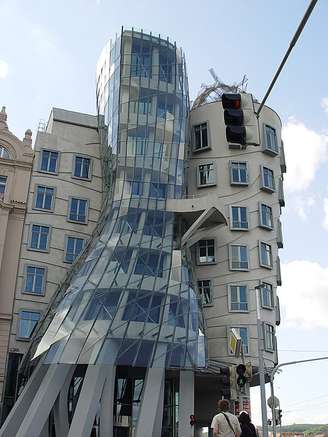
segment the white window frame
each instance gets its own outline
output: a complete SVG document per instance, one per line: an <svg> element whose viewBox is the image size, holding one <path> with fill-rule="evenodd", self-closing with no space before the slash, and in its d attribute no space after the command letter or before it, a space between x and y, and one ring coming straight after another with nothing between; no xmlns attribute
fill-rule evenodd
<svg viewBox="0 0 328 437"><path fill-rule="evenodd" d="M248 326L242 325L232 325L228 326L227 338L228 342L227 347L228 345L228 353L231 357L233 354L230 350L229 345L230 341L230 337L232 329L235 329L239 335L240 332L240 329L246 329L247 337L247 343L246 347L247 349L245 352L245 346L243 343L243 348L244 356L250 355L250 345L249 330Z"/></svg>
<svg viewBox="0 0 328 437"><path fill-rule="evenodd" d="M192 130L193 148L193 152L197 153L202 151L211 149L210 142L210 136L209 123L208 121L204 121L200 123L198 123L192 126ZM201 147L197 148L196 145L196 139L195 128L202 125L206 125L207 135L207 146L203 147L202 146L202 134L201 137Z"/></svg>
<svg viewBox="0 0 328 437"><path fill-rule="evenodd" d="M265 152L271 155L275 156L279 154L279 148L277 132L276 128L275 128L272 126L267 124L263 124L263 135L264 139L263 146L263 152ZM276 148L274 149L269 146L267 139L267 131L268 129L273 130L275 134L276 144Z"/></svg>
<svg viewBox="0 0 328 437"><path fill-rule="evenodd" d="M229 312L236 313L248 313L249 311L249 297L248 286L245 284L229 284L228 287L228 304ZM232 292L232 287L236 287L238 288L237 292L238 302L237 302L240 306L240 287L245 287L246 289L246 299L247 309L240 309L242 308L236 309L232 309L232 300L231 296Z"/></svg>
<svg viewBox="0 0 328 437"><path fill-rule="evenodd" d="M229 163L230 183L231 185L244 186L248 186L249 182L249 178L248 163L247 161L230 160ZM233 165L236 165L234 164L238 164L239 167L242 163L244 165L245 163L246 171L246 180L245 182L238 180L240 181L234 181L233 178ZM238 173L240 177L240 168L238 168Z"/></svg>
<svg viewBox="0 0 328 437"><path fill-rule="evenodd" d="M34 192L33 207L34 210L44 211L48 212L52 212L54 211L54 207L56 195L56 187L48 186L40 184L35 184ZM37 198L38 188L40 187L53 190L53 194L51 204L51 208L49 209L37 207L36 202L37 202Z"/></svg>
<svg viewBox="0 0 328 437"><path fill-rule="evenodd" d="M34 313L39 314L40 317L37 323L41 320L42 316L42 312L37 310L26 308L20 308L18 313L17 324L16 339L20 341L26 341L26 342L30 341L31 337L31 335L28 337L24 337L20 336L20 329L21 313L24 312Z"/></svg>
<svg viewBox="0 0 328 437"><path fill-rule="evenodd" d="M212 306L213 304L212 287L212 283L210 279L199 279L197 282L198 291L201 297L202 304L204 307L208 306ZM204 290L206 288L210 289L209 290L209 302L205 302L204 295L205 295ZM208 281L209 284L208 287L204 286L203 283L204 281Z"/></svg>
<svg viewBox="0 0 328 437"><path fill-rule="evenodd" d="M23 283L22 294L26 294L36 296L45 296L46 288L47 276L48 270L46 266L41 265L29 264L25 264L24 267L24 278ZM42 291L39 293L34 292L26 291L27 279L27 272L29 267L37 268L41 268L45 271L44 272L42 284ZM35 283L35 279L34 277L34 281Z"/></svg>
<svg viewBox="0 0 328 437"><path fill-rule="evenodd" d="M81 154L74 154L73 158L72 173L71 177L74 179L82 180L87 181L91 181L92 177L93 161L93 159L89 156ZM88 177L76 176L75 173L76 158L88 159L90 162L89 168L89 172Z"/></svg>
<svg viewBox="0 0 328 437"><path fill-rule="evenodd" d="M48 225L44 224L36 223L30 223L29 228L29 234L28 245L27 249L31 251L46 253L48 253L50 249L50 243L51 239L52 227ZM46 227L49 229L47 243L47 248L45 249L32 248L31 246L32 240L32 232L33 226L37 226Z"/></svg>
<svg viewBox="0 0 328 437"><path fill-rule="evenodd" d="M272 206L269 205L263 202L260 202L259 205L259 226L266 229L271 230L273 230L274 226L273 215L273 211ZM270 209L271 213L271 226L264 223L263 221L262 210L262 206L263 206Z"/></svg>
<svg viewBox="0 0 328 437"><path fill-rule="evenodd" d="M260 290L261 304L262 308L273 310L275 305L274 302L274 291L273 284L269 282L265 281L262 281L260 285L265 285L269 287L264 287L262 286ZM265 290L269 290L270 299L271 301L271 305L265 305L264 300L264 292Z"/></svg>
<svg viewBox="0 0 328 437"><path fill-rule="evenodd" d="M65 247L64 258L63 262L67 263L68 264L72 264L78 259L80 255L83 251L85 247L86 243L86 239L82 237L73 235L66 235L65 238ZM81 252L79 255L77 255L73 261L70 261L66 259L67 253L68 239L71 238L83 240L83 244ZM75 243L74 246L76 246Z"/></svg>
<svg viewBox="0 0 328 437"><path fill-rule="evenodd" d="M230 205L230 230L243 231L248 231L249 229L249 218L248 207L244 206L234 205ZM240 209L243 208L246 210L247 225L248 226L244 228L242 227L237 227L233 226L233 214L232 212L233 208L238 208L238 216L239 222L237 223L241 223L241 218Z"/></svg>
<svg viewBox="0 0 328 437"><path fill-rule="evenodd" d="M87 223L88 225L89 207L89 199L79 197L75 197L71 196L73 197L69 197L68 207L68 211L67 220L69 222L86 225ZM81 221L72 219L70 218L71 204L73 199L81 201L86 201L86 202L85 221Z"/></svg>
<svg viewBox="0 0 328 437"><path fill-rule="evenodd" d="M231 271L248 271L250 270L249 261L249 249L247 244L229 244L229 267ZM240 252L240 247L244 247L246 248L247 258L247 268L237 267L239 268L233 267L232 262L233 264L232 253L233 247L237 247L239 248L238 253L239 260L239 264L241 263Z"/></svg>
<svg viewBox="0 0 328 437"><path fill-rule="evenodd" d="M275 330L273 325L264 322L263 324L264 338L265 351L270 352L274 352L275 350Z"/></svg>
<svg viewBox="0 0 328 437"><path fill-rule="evenodd" d="M276 191L276 187L274 171L269 167L261 165L261 190L266 191L270 193L272 193ZM272 174L273 187L268 187L270 186L265 185L264 174L265 169L266 169L273 173Z"/></svg>
<svg viewBox="0 0 328 437"><path fill-rule="evenodd" d="M208 187L211 186L215 186L216 184L216 166L214 162L205 162L197 165L197 184L198 188ZM204 166L210 166L208 165L212 166L212 168L210 171L213 175L213 182L211 182L204 184L201 183L200 168Z"/></svg>
<svg viewBox="0 0 328 437"><path fill-rule="evenodd" d="M259 261L260 266L271 270L273 267L273 259L272 246L271 244L266 242L267 241L259 241ZM262 244L264 244L270 248L270 253L269 251L271 263L269 264L264 263L264 262L262 258L262 249L261 251Z"/></svg>
<svg viewBox="0 0 328 437"><path fill-rule="evenodd" d="M48 174L57 175L58 175L59 170L60 152L60 151L52 149L45 148L41 148L39 152L38 169L39 172ZM41 169L42 163L43 153L44 151L48 152L52 152L57 153L57 155L56 168L54 172Z"/></svg>
<svg viewBox="0 0 328 437"><path fill-rule="evenodd" d="M202 238L204 239L200 239L197 244L197 265L201 266L202 265L210 265L215 264L217 263L216 248L216 240L213 238ZM211 241L211 239L214 243L214 261L210 261L202 262L200 260L200 242L203 241ZM208 247L206 247L206 252L208 252ZM208 258L208 255L205 256Z"/></svg>

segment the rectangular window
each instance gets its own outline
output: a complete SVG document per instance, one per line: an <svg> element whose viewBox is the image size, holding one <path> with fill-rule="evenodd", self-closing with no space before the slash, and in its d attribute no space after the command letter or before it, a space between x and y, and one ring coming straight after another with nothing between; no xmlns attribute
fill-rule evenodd
<svg viewBox="0 0 328 437"><path fill-rule="evenodd" d="M164 256L155 251L147 250L142 248L139 252L134 272L136 274L147 276L163 277L163 266Z"/></svg>
<svg viewBox="0 0 328 437"><path fill-rule="evenodd" d="M198 290L201 297L202 303L203 305L207 305L212 303L211 285L211 281L209 280L201 280L199 281L198 282Z"/></svg>
<svg viewBox="0 0 328 437"><path fill-rule="evenodd" d="M166 222L165 224L166 214L164 211L148 211L147 215L146 216L144 227L144 235L150 235L158 237L163 237L165 230Z"/></svg>
<svg viewBox="0 0 328 437"><path fill-rule="evenodd" d="M151 293L139 291L140 292L129 291L128 297L123 314L122 320L134 321L139 322L155 323L159 323L161 307L163 296L157 293L152 295Z"/></svg>
<svg viewBox="0 0 328 437"><path fill-rule="evenodd" d="M231 334L231 330L234 329L240 337L242 341L244 355L249 353L249 350L248 331L247 327L232 327L230 328L230 332Z"/></svg>
<svg viewBox="0 0 328 437"><path fill-rule="evenodd" d="M150 182L150 187L149 196L152 198L156 198L165 199L166 197L167 184L158 182Z"/></svg>
<svg viewBox="0 0 328 437"><path fill-rule="evenodd" d="M249 270L248 253L248 247L245 245L231 245L229 246L230 252L230 270Z"/></svg>
<svg viewBox="0 0 328 437"><path fill-rule="evenodd" d="M4 193L5 193L7 177L5 176L0 176L0 199L3 200L4 198Z"/></svg>
<svg viewBox="0 0 328 437"><path fill-rule="evenodd" d="M272 257L272 248L270 244L264 242L260 242L259 251L260 249L260 265L263 267L270 268L270 270L273 266Z"/></svg>
<svg viewBox="0 0 328 437"><path fill-rule="evenodd" d="M26 293L30 293L38 295L43 295L45 290L45 275L46 271L44 267L32 266L26 266L26 274L24 292Z"/></svg>
<svg viewBox="0 0 328 437"><path fill-rule="evenodd" d="M67 237L66 245L65 262L71 263L75 262L74 261L79 255L82 251L85 243L85 240L81 238L71 237Z"/></svg>
<svg viewBox="0 0 328 437"><path fill-rule="evenodd" d="M269 229L273 229L273 221L272 208L265 204L261 203L259 204L260 226Z"/></svg>
<svg viewBox="0 0 328 437"><path fill-rule="evenodd" d="M47 226L37 225L33 224L32 227L31 234L30 249L40 251L47 251L49 242L50 228Z"/></svg>
<svg viewBox="0 0 328 437"><path fill-rule="evenodd" d="M229 285L229 297L228 295L229 303L229 311L236 312L247 312L248 310L248 305L247 286L245 285Z"/></svg>
<svg viewBox="0 0 328 437"><path fill-rule="evenodd" d="M43 150L41 152L41 161L40 170L45 172L52 173L57 173L58 169L58 160L59 154L57 151Z"/></svg>
<svg viewBox="0 0 328 437"><path fill-rule="evenodd" d="M151 113L151 107L152 101L151 97L147 96L149 97L143 97L138 100L131 101L129 105L130 105L130 112L136 114L146 115Z"/></svg>
<svg viewBox="0 0 328 437"><path fill-rule="evenodd" d="M135 77L137 76L146 77L151 77L151 67L152 63L151 56L151 47L150 43L144 40L140 40L134 37L132 45L131 64L131 75Z"/></svg>
<svg viewBox="0 0 328 437"><path fill-rule="evenodd" d="M266 283L267 282L262 282L261 295L261 301L262 307L263 307L271 309L274 307L274 301L273 288L272 284Z"/></svg>
<svg viewBox="0 0 328 437"><path fill-rule="evenodd" d="M208 128L207 123L201 123L201 124L193 126L194 136L194 150L196 151L208 148L209 147L208 136Z"/></svg>
<svg viewBox="0 0 328 437"><path fill-rule="evenodd" d="M248 173L247 162L230 161L230 180L232 185L248 185Z"/></svg>
<svg viewBox="0 0 328 437"><path fill-rule="evenodd" d="M41 317L41 315L39 312L23 310L19 312L18 334L18 338L23 339L29 339L31 336L37 324Z"/></svg>
<svg viewBox="0 0 328 437"><path fill-rule="evenodd" d="M275 347L275 337L274 328L272 325L264 323L264 332L265 346L265 350L268 351L274 351Z"/></svg>
<svg viewBox="0 0 328 437"><path fill-rule="evenodd" d="M268 125L264 125L265 146L264 151L268 152L269 154L276 155L279 153L278 142L276 132L276 130L272 127Z"/></svg>
<svg viewBox="0 0 328 437"><path fill-rule="evenodd" d="M261 169L261 189L265 191L272 192L276 191L275 190L275 187L274 174L273 170L272 170L267 167L262 166Z"/></svg>
<svg viewBox="0 0 328 437"><path fill-rule="evenodd" d="M74 161L74 167L73 176L77 178L86 179L90 180L91 176L91 159L86 157L80 156L75 156Z"/></svg>
<svg viewBox="0 0 328 437"><path fill-rule="evenodd" d="M216 181L215 169L213 163L208 163L210 164L203 164L198 166L198 186L200 186L215 185Z"/></svg>
<svg viewBox="0 0 328 437"><path fill-rule="evenodd" d="M231 217L230 215L231 229L234 230L248 230L249 226L248 222L248 218L247 207L231 206Z"/></svg>
<svg viewBox="0 0 328 437"><path fill-rule="evenodd" d="M198 264L208 264L215 263L215 240L213 239L210 239L206 240L200 240L198 243Z"/></svg>
<svg viewBox="0 0 328 437"><path fill-rule="evenodd" d="M84 199L73 198L72 197L70 201L69 220L76 222L82 223L86 223L87 221L87 211L88 201Z"/></svg>
<svg viewBox="0 0 328 437"><path fill-rule="evenodd" d="M36 186L35 199L35 208L49 211L53 210L54 196L54 188L50 187L42 186L38 185Z"/></svg>

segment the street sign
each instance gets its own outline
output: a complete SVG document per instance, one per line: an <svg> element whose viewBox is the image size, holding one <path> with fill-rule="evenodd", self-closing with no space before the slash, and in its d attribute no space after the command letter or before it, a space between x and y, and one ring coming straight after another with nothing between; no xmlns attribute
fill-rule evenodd
<svg viewBox="0 0 328 437"><path fill-rule="evenodd" d="M274 397L270 396L267 401L267 405L272 409L277 408L280 406L280 402L278 398L275 395Z"/></svg>
<svg viewBox="0 0 328 437"><path fill-rule="evenodd" d="M237 331L233 328L234 329L231 329L229 341L229 348L231 353L235 355L237 358L241 355L242 345L242 340L240 336Z"/></svg>

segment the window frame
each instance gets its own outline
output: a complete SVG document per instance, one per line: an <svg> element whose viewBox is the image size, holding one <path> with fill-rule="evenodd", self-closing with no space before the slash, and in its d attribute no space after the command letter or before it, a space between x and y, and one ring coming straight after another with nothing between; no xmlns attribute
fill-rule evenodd
<svg viewBox="0 0 328 437"><path fill-rule="evenodd" d="M278 142L277 129L274 127L268 124L264 123L263 126L263 135L264 139L263 143L263 147L262 151L272 156L277 156L279 153L279 146ZM276 144L276 150L269 147L267 139L267 127L275 132Z"/></svg>
<svg viewBox="0 0 328 437"><path fill-rule="evenodd" d="M82 154L76 153L74 153L72 163L72 171L71 175L72 179L74 179L88 181L90 182L92 180L93 166L93 160L90 156ZM77 176L74 174L75 172L76 158L80 158L87 159L90 161L89 168L89 173L87 178L81 176Z"/></svg>
<svg viewBox="0 0 328 437"><path fill-rule="evenodd" d="M264 284L269 286L270 288L270 295L271 305L265 305L264 302L264 287L261 287L260 292L261 307L269 310L273 310L275 308L274 295L274 291L273 284L270 282L265 281L261 281L260 285Z"/></svg>
<svg viewBox="0 0 328 437"><path fill-rule="evenodd" d="M197 187L200 188L204 188L214 186L217 184L217 180L216 176L217 176L216 170L216 166L215 162L205 162L197 165ZM213 167L211 171L213 172L214 178L214 182L210 182L205 184L201 184L200 167L205 166L209 166L207 165L212 165Z"/></svg>
<svg viewBox="0 0 328 437"><path fill-rule="evenodd" d="M230 336L232 329L236 329L239 330L239 336L240 334L240 329L246 329L247 337L247 351L245 351L244 345L242 341L243 352L244 356L246 356L250 355L250 342L249 331L249 327L244 325L238 324L232 324L234 325L229 325L227 328L227 338L228 354L229 356L233 356L233 354L230 350L229 345Z"/></svg>
<svg viewBox="0 0 328 437"><path fill-rule="evenodd" d="M89 220L89 199L85 198L79 197L70 196L69 199L68 204L68 208L67 221L73 223L81 224L83 225L87 225ZM72 201L73 199L78 200L86 201L85 220L86 221L82 221L71 219L70 217L71 207Z"/></svg>
<svg viewBox="0 0 328 437"><path fill-rule="evenodd" d="M242 160L243 161L234 160L230 160L229 163L230 183L230 185L237 186L248 186L249 184L249 174L248 161ZM237 182L233 180L233 165L235 164L245 164L246 166L246 182L238 181Z"/></svg>
<svg viewBox="0 0 328 437"><path fill-rule="evenodd" d="M44 173L46 174L57 175L59 174L60 158L61 152L58 150L45 148L41 148L39 151L38 164L38 172ZM42 170L42 163L43 153L44 151L57 153L56 169L53 173L52 171Z"/></svg>
<svg viewBox="0 0 328 437"><path fill-rule="evenodd" d="M193 125L192 128L192 150L195 154L196 153L204 151L212 149L211 148L210 136L209 121L207 120ZM195 129L198 125L199 126L203 125L206 124L207 134L207 146L197 148L196 145L196 140ZM202 144L202 140L201 138L201 142Z"/></svg>
<svg viewBox="0 0 328 437"><path fill-rule="evenodd" d="M28 337L24 337L20 335L20 328L21 314L24 312L34 313L39 314L40 317L35 326L40 322L40 321L42 317L42 312L37 310L24 308L20 308L17 315L17 324L16 335L16 339L20 341L25 341L27 342L31 340L31 335ZM36 327L34 327L32 331L33 332L35 328Z"/></svg>
<svg viewBox="0 0 328 437"><path fill-rule="evenodd" d="M56 193L56 187L43 185L41 184L35 184L34 187L33 206L33 210L43 211L48 212L54 212ZM44 208L40 208L36 206L37 198L37 191L39 187L48 188L53 190L53 195L51 203L51 208L49 209Z"/></svg>
<svg viewBox="0 0 328 437"><path fill-rule="evenodd" d="M50 244L52 231L52 227L51 225L47 225L33 222L29 224L29 230L28 241L27 250L38 252L47 253L49 253L50 249ZM31 246L32 238L32 234L33 226L37 226L46 227L49 229L47 243L47 247L46 249L42 249L32 248Z"/></svg>
<svg viewBox="0 0 328 437"><path fill-rule="evenodd" d="M77 236L69 235L65 235L65 249L64 253L63 262L69 264L74 264L74 263L79 257L83 251L87 242L87 241L85 238ZM69 238L80 239L78 240L83 240L83 244L82 249L79 255L77 255L73 261L70 261L66 259L67 253L67 247Z"/></svg>
<svg viewBox="0 0 328 437"><path fill-rule="evenodd" d="M273 259L272 246L271 244L266 242L267 241L260 240L259 243L259 263L261 267L266 268L272 270L273 268ZM266 244L265 245L270 247L270 253L271 263L272 264L268 265L263 262L262 256L262 252L261 247L262 249L262 244Z"/></svg>
<svg viewBox="0 0 328 437"><path fill-rule="evenodd" d="M231 204L229 208L230 212L230 230L237 231L249 231L249 214L248 207L246 206L232 205ZM241 208L245 208L246 212L247 223L247 227L246 228L238 227L234 227L233 224L233 214L232 212L233 208L238 208L238 210ZM240 219L240 214L238 211L238 215ZM241 223L241 221L238 222Z"/></svg>
<svg viewBox="0 0 328 437"><path fill-rule="evenodd" d="M212 281L209 279L198 279L197 282L197 286L198 292L201 297L202 306L204 307L213 306L212 284ZM199 284L204 282L204 281L208 281L209 283L207 288L209 288L209 302L206 303L204 300L203 296L205 295L203 292L204 288L206 288L203 284L201 285Z"/></svg>
<svg viewBox="0 0 328 437"><path fill-rule="evenodd" d="M4 201L3 200L5 199L7 186L8 180L8 176L6 175L0 175L0 178L4 178L5 180L4 182L0 181L0 186L3 186L4 188L3 194L1 191L0 194L0 200Z"/></svg>
<svg viewBox="0 0 328 437"><path fill-rule="evenodd" d="M241 283L241 284L232 283L227 285L228 293L228 312L231 313L249 313L249 292L248 285L246 284ZM244 310L239 308L240 309L232 309L231 290L232 287L238 287L238 296L239 300L238 303L240 306L240 292L239 288L241 287L245 287L246 289L246 299L247 309Z"/></svg>
<svg viewBox="0 0 328 437"><path fill-rule="evenodd" d="M47 278L48 268L49 267L40 265L32 264L26 264L24 265L24 269L23 276L24 274L23 281L22 294L24 294L36 296L45 296L46 292L46 286ZM43 268L44 272L42 284L42 291L39 293L34 292L26 291L27 279L27 272L29 267L39 268Z"/></svg>
<svg viewBox="0 0 328 437"><path fill-rule="evenodd" d="M248 244L238 244L232 243L234 244L229 244L229 270L232 271L248 271L250 270L250 266L249 249ZM247 259L247 263L248 267L246 268L240 268L242 267L236 268L232 267L232 248L235 247L246 247ZM239 251L239 258L240 256L240 249ZM239 263L241 262L239 259Z"/></svg>
<svg viewBox="0 0 328 437"><path fill-rule="evenodd" d="M217 256L216 243L216 239L214 238L203 238L199 240L198 239L197 246L197 263L196 263L198 266L209 265L217 264ZM202 241L210 241L211 240L215 243L213 244L214 248L214 261L210 261L202 262L200 260L200 248L199 243ZM208 257L208 254L205 256ZM205 251L208 252L208 250Z"/></svg>
<svg viewBox="0 0 328 437"><path fill-rule="evenodd" d="M275 330L274 326L269 323L264 322L263 324L263 328L264 348L266 352L271 352L272 354L275 350ZM270 334L271 339L270 343L272 343L272 347L270 347L268 340L268 334ZM270 329L267 328L272 328L272 330Z"/></svg>
<svg viewBox="0 0 328 437"><path fill-rule="evenodd" d="M0 159L12 160L13 159L10 152L9 151L3 144L0 144ZM8 156L3 156L6 152ZM4 151L4 153L1 152Z"/></svg>
<svg viewBox="0 0 328 437"><path fill-rule="evenodd" d="M264 202L259 202L259 226L262 228L269 230L273 230L274 228L273 210L271 206ZM270 209L271 213L271 221L272 225L271 226L264 223L263 221L262 210L262 206L264 206Z"/></svg>
<svg viewBox="0 0 328 437"><path fill-rule="evenodd" d="M261 184L260 189L269 193L272 193L276 191L276 185L274 172L271 168L264 165L261 165ZM272 172L272 175L273 187L266 186L265 184L264 173L264 169L266 169Z"/></svg>

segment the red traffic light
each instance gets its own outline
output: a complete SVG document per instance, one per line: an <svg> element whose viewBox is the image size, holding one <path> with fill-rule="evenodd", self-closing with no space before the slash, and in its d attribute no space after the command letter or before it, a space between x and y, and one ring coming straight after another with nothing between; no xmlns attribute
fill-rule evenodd
<svg viewBox="0 0 328 437"><path fill-rule="evenodd" d="M223 94L222 95L222 104L224 109L241 109L241 95L239 94L225 93Z"/></svg>

